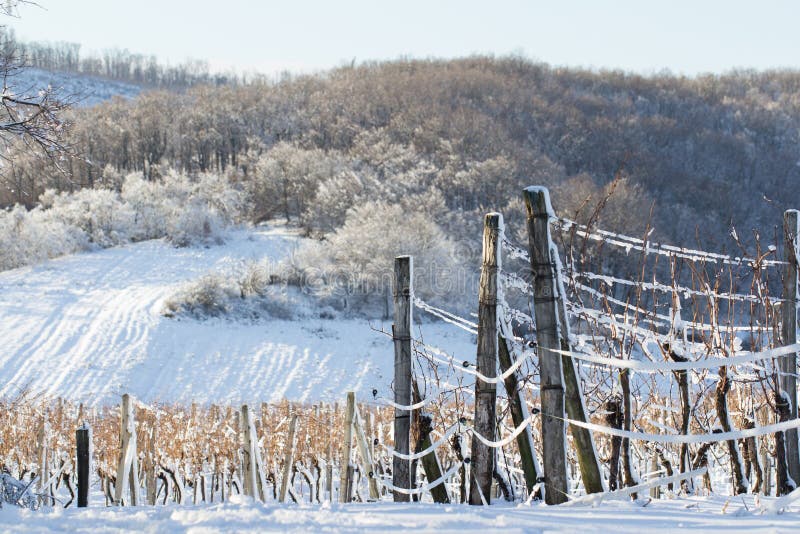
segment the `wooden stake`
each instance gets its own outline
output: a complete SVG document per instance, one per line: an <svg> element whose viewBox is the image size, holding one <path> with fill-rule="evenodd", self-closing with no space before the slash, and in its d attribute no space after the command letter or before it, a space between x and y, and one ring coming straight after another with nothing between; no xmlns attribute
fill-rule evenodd
<svg viewBox="0 0 800 534"><path fill-rule="evenodd" d="M782 309L782 340L784 345L791 345L797 343L797 335L798 313L797 309L798 275L797 253L800 249L798 238L800 234L800 219L798 210L787 210L784 214L784 254L787 264L784 279L784 289ZM790 401L790 419L798 419L797 392L797 353L778 359L781 372L780 381L780 388L787 393ZM800 452L798 448L798 430L794 428L786 431L786 458L789 474L796 483L800 484Z"/></svg>
<svg viewBox="0 0 800 534"><path fill-rule="evenodd" d="M484 224L482 262L479 289L477 355L476 362L477 372L491 378L496 376L498 357L497 304L497 273L500 253L499 236L503 223L502 217L498 212L485 215ZM472 471L475 483L470 488L469 503L473 505L490 504L491 499L492 476L494 471L495 451L477 439L473 439L471 453ZM475 385L475 407L474 426L475 431L494 442L496 433L496 384L476 378Z"/></svg>
<svg viewBox="0 0 800 534"><path fill-rule="evenodd" d="M286 495L289 490L290 481L292 480L292 468L294 464L294 454L295 436L297 433L297 414L292 411L291 420L289 423L289 438L286 443L286 447L283 452L283 476L281 479L281 492L279 498L280 502L286 502Z"/></svg>
<svg viewBox="0 0 800 534"><path fill-rule="evenodd" d="M351 502L352 472L350 468L352 461L352 436L355 407L355 392L348 392L346 397L347 401L345 410L344 437L342 445L342 457L340 467L340 480L339 499L341 503L347 503Z"/></svg>
<svg viewBox="0 0 800 534"><path fill-rule="evenodd" d="M49 500L46 501L40 496L46 493L50 493L45 486L46 483L50 477L49 470L48 437L50 432L46 417L42 417L37 438L38 444L37 452L38 462L39 478L37 482L37 491L40 495L39 502L50 506L54 503Z"/></svg>
<svg viewBox="0 0 800 534"><path fill-rule="evenodd" d="M241 429L243 436L243 448L242 477L243 488L242 490L245 495L257 498L257 481L256 450L254 426L248 405L241 406Z"/></svg>
<svg viewBox="0 0 800 534"><path fill-rule="evenodd" d="M555 262L552 256L549 220L554 217L547 188L531 187L524 190L527 215L527 226L529 238L529 252L533 277L536 329L539 352L541 380L542 431L544 467L545 500L547 504L560 504L567 501L566 442L564 414L564 384L561 355L557 351L561 349L557 304L558 299Z"/></svg>
<svg viewBox="0 0 800 534"><path fill-rule="evenodd" d="M535 448L530 424L517 436L516 441L519 449L525 482L528 492L532 491L542 473L536 458ZM520 427L529 416L526 400L521 385L521 378L518 372L514 372L505 378L504 383L509 399L509 406L515 427ZM512 357L505 338L501 334L498 341L500 369L504 374L513 364Z"/></svg>
<svg viewBox="0 0 800 534"><path fill-rule="evenodd" d="M122 505L125 486L129 484L130 498L130 505L138 506L138 491L139 485L137 447L137 439L132 399L129 394L124 394L122 398L120 432L120 455L115 486L115 495L114 500L117 505Z"/></svg>
<svg viewBox="0 0 800 534"><path fill-rule="evenodd" d="M91 429L85 422L81 427L76 430L76 444L77 452L76 456L77 474L77 507L88 507L89 481L92 434Z"/></svg>
<svg viewBox="0 0 800 534"><path fill-rule="evenodd" d="M411 256L395 257L393 294L394 298L394 323L393 328L394 350L394 377L395 403L405 406L411 405L411 382L412 378L411 357L411 337L413 286L413 260ZM410 446L410 411L395 408L394 429L394 449L399 453L408 454ZM393 485L398 488L411 489L411 482L409 461L394 456L393 461ZM408 502L411 496L394 491L393 497L395 502Z"/></svg>
<svg viewBox="0 0 800 534"><path fill-rule="evenodd" d="M362 461L362 468L368 479L369 495L371 500L378 500L380 496L376 475L377 477L376 469L365 434L362 422L357 408L354 402L354 410L353 429L355 434L360 456Z"/></svg>

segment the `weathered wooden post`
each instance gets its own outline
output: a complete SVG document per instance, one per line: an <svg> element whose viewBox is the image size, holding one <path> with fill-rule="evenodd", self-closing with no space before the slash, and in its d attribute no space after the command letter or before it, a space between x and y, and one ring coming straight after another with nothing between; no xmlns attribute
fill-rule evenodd
<svg viewBox="0 0 800 534"><path fill-rule="evenodd" d="M366 438L364 426L354 400L354 407L353 430L361 459L362 469L368 480L368 487L370 499L376 502L380 497L379 489L378 487L376 469L370 449L370 446Z"/></svg>
<svg viewBox="0 0 800 534"><path fill-rule="evenodd" d="M355 412L355 392L348 392L345 411L344 432L344 437L342 445L342 455L340 467L340 477L339 500L342 504L351 502L352 496L351 492L352 486L352 471L350 467L352 463L352 451L353 423Z"/></svg>
<svg viewBox="0 0 800 534"><path fill-rule="evenodd" d="M558 504L566 502L568 490L566 464L566 424L564 420L564 384L561 357L560 331L558 318L555 263L552 256L549 220L554 216L547 189L540 187L529 187L524 190L529 240L529 252L533 277L536 330L540 362L542 427L545 500L547 504Z"/></svg>
<svg viewBox="0 0 800 534"><path fill-rule="evenodd" d="M138 506L138 492L139 484L138 473L137 438L133 405L129 394L122 395L120 430L120 453L114 499L117 505L121 505L126 483L129 485L130 495L130 505Z"/></svg>
<svg viewBox="0 0 800 534"><path fill-rule="evenodd" d="M412 354L411 343L412 305L413 297L413 258L409 256L400 256L395 258L393 295L394 299L394 314L393 335L395 356L394 361L394 375L395 403L405 406L411 405L411 387L412 377L411 358ZM395 451L402 454L409 454L410 444L410 411L395 407L394 429ZM398 488L411 489L411 481L409 461L393 456L393 485ZM408 502L411 496L398 492L393 492L394 502Z"/></svg>
<svg viewBox="0 0 800 534"><path fill-rule="evenodd" d="M495 378L498 360L497 297L497 275L500 249L499 238L503 223L502 217L498 212L485 215L484 224L482 262L479 290L477 355L476 363L478 372L490 378ZM474 482L470 487L469 503L473 505L489 504L491 499L491 489L495 458L495 450L477 439L473 439L471 452L472 470ZM476 377L475 386L475 406L474 427L476 431L488 439L494 441L496 433L496 384Z"/></svg>
<svg viewBox="0 0 800 534"><path fill-rule="evenodd" d="M784 214L784 254L787 264L784 279L784 284L782 314L782 340L784 345L791 345L797 343L797 330L798 316L797 305L798 283L798 238L800 234L800 219L798 210L787 210ZM781 372L780 387L788 396L790 403L790 419L797 419L798 415L797 398L797 353L779 358ZM786 443L787 465L791 478L800 484L800 452L798 448L798 433L797 428L786 430Z"/></svg>
<svg viewBox="0 0 800 534"><path fill-rule="evenodd" d="M529 425L518 435L516 439L520 454L523 474L528 492L533 491L542 472L536 458L536 451L531 430L531 425ZM509 400L509 406L514 426L519 428L530 416L522 385L523 381L518 371L507 376L504 381ZM505 374L514 363L511 354L506 337L501 333L498 340L498 354L501 370ZM501 319L501 332L504 327ZM510 337L510 325L507 333Z"/></svg>
<svg viewBox="0 0 800 534"><path fill-rule="evenodd" d="M46 485L50 477L49 470L49 454L48 441L50 432L50 428L47 422L46 417L42 417L41 423L38 431L37 440L37 452L39 477L36 485L40 503L50 505L54 503L50 500L44 500L43 496L46 492L49 496L51 493Z"/></svg>
<svg viewBox="0 0 800 534"><path fill-rule="evenodd" d="M88 507L90 463L91 447L92 436L91 429L85 422L81 427L76 430L76 449L77 485L77 507Z"/></svg>
<svg viewBox="0 0 800 534"><path fill-rule="evenodd" d="M240 426L243 439L242 483L244 495L250 496L257 500L257 481L256 442L256 437L254 434L254 427L248 405L242 405L241 410L241 421Z"/></svg>
<svg viewBox="0 0 800 534"><path fill-rule="evenodd" d="M286 502L286 498L290 484L294 459L294 451L296 438L297 414L292 411L291 416L287 443L285 444L283 473L278 501L282 503Z"/></svg>

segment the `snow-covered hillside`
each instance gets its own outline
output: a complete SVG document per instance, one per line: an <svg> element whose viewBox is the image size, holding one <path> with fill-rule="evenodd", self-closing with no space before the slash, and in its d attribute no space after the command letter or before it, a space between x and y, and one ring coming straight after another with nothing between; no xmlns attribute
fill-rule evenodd
<svg viewBox="0 0 800 534"><path fill-rule="evenodd" d="M9 83L13 84L16 92L23 94L35 94L39 91L48 87L52 87L59 98L71 100L75 100L75 104L79 106L91 106L110 99L115 96L126 98L132 98L136 96L142 91L141 87L123 82L86 75L51 71L35 68L25 68L18 72Z"/></svg>
<svg viewBox="0 0 800 534"><path fill-rule="evenodd" d="M341 400L346 390L355 390L366 400L374 387L387 393L392 371L393 351L390 339L372 329L382 324L364 319L304 319L300 321L268 320L244 324L223 319L199 320L164 318L163 303L179 285L215 269L226 268L246 259L283 258L299 243L294 231L281 227L234 231L225 245L202 248L176 248L160 240L69 256L28 267L0 273L0 395L12 397L25 389L96 405L116 402L126 391L145 401L224 402L293 400L298 401ZM425 324L425 338L444 348L472 356L475 350L469 335L438 324Z"/></svg>

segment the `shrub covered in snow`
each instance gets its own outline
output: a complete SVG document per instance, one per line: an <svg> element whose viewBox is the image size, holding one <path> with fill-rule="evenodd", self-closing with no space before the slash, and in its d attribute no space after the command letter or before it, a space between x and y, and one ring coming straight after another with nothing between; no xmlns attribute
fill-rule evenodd
<svg viewBox="0 0 800 534"><path fill-rule="evenodd" d="M423 299L447 295L451 300L453 295L463 294L465 288L456 287L459 283L466 284L469 276L460 276L458 249L435 222L420 212L410 212L399 205L380 202L367 202L348 211L344 225L332 233L323 241L306 243L289 261L284 273L288 280L320 295L337 296L344 299L346 307L361 306L377 299L387 300L391 292L392 268L394 258L400 250L415 257L415 290Z"/></svg>
<svg viewBox="0 0 800 534"><path fill-rule="evenodd" d="M204 174L195 179L170 171L163 179L148 181L139 174L131 174L124 179L121 192L105 189L83 189L73 193L46 191L40 199L40 205L31 210L18 206L6 211L0 211L0 269L8 269L31 264L47 259L92 248L104 248L141 240L165 237L177 246L222 243L225 229L239 221L245 207L244 196L223 176Z"/></svg>

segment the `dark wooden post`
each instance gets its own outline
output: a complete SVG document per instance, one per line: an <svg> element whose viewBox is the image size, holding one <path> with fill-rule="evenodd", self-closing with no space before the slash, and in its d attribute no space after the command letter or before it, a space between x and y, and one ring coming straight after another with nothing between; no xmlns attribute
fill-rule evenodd
<svg viewBox="0 0 800 534"><path fill-rule="evenodd" d="M77 474L77 507L88 507L89 483L91 440L91 430L85 422L81 427L76 430L76 438L77 452L76 456Z"/></svg>
<svg viewBox="0 0 800 534"><path fill-rule="evenodd" d="M491 378L495 378L498 361L497 295L497 279L499 244L499 233L503 223L501 214L491 213L485 216L484 225L482 263L479 290L477 355L477 372ZM477 439L473 439L471 452L472 472L475 483L470 486L469 503L475 505L490 503L492 479L495 459L495 450ZM496 432L496 384L476 378L475 387L475 406L474 427L476 431L488 439L494 441Z"/></svg>
<svg viewBox="0 0 800 534"><path fill-rule="evenodd" d="M545 498L546 504L559 504L567 501L566 438L566 424L563 419L565 406L562 363L559 351L561 347L557 305L558 301L555 264L552 257L549 219L554 216L547 189L540 187L529 187L523 191L526 207L530 258L533 277L536 329L540 363L541 385L542 428Z"/></svg>
<svg viewBox="0 0 800 534"><path fill-rule="evenodd" d="M395 355L394 362L394 377L395 403L405 406L411 405L411 334L413 287L412 283L413 271L413 260L411 256L400 256L395 258L393 295L394 299L394 321L393 330ZM399 453L408 455L410 446L410 411L395 408L394 430L395 450ZM394 456L393 461L393 485L398 488L411 489L411 481L409 461ZM395 502L408 502L411 496L394 491L393 497Z"/></svg>
<svg viewBox="0 0 800 534"><path fill-rule="evenodd" d="M799 210L787 210L784 214L784 254L787 264L784 279L784 289L783 296L785 300L782 309L782 340L784 345L791 345L797 343L797 326L798 316L797 307L798 273L797 257L798 245L798 236L800 232ZM781 372L780 387L788 396L790 403L790 419L798 418L797 395L797 353L779 358ZM798 433L797 428L786 430L786 452L789 474L793 480L800 484L800 451L798 451Z"/></svg>
<svg viewBox="0 0 800 534"><path fill-rule="evenodd" d="M523 473L528 492L532 492L542 473L536 459L536 454L530 425L518 435L516 439L520 454ZM528 419L529 414L522 386L522 381L517 371L507 376L504 381L509 400L509 406L514 426L518 427ZM513 364L511 353L508 347L508 342L501 333L499 337L498 357L502 372L506 373Z"/></svg>

